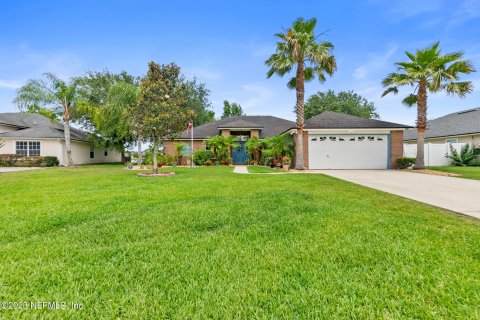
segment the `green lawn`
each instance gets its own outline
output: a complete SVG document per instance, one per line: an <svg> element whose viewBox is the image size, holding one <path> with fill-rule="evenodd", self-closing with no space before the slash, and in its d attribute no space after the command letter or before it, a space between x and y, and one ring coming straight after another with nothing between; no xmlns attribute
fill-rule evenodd
<svg viewBox="0 0 480 320"><path fill-rule="evenodd" d="M248 168L248 172L251 173L281 173L284 172L280 169L274 169L269 167L263 166L253 166L249 165Z"/></svg>
<svg viewBox="0 0 480 320"><path fill-rule="evenodd" d="M466 167L450 166L446 166L444 167L429 167L428 169L446 172L458 174L461 175L458 177L470 179L480 180L480 167Z"/></svg>
<svg viewBox="0 0 480 320"><path fill-rule="evenodd" d="M70 169L53 169L1 174L0 275L0 301L53 301L82 304L83 310L0 310L0 319L22 318L121 319L252 318L285 319L297 318L349 319L480 319L480 221L318 174L258 175L233 174L231 167L176 168L176 177L141 178L117 165L100 165Z"/></svg>

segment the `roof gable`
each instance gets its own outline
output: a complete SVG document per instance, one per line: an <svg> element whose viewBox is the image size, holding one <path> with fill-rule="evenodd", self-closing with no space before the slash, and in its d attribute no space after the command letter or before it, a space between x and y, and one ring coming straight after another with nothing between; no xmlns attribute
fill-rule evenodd
<svg viewBox="0 0 480 320"><path fill-rule="evenodd" d="M409 126L401 124L384 121L380 120L364 118L330 111L326 111L316 116L311 118L305 122L305 129L334 129L365 128L408 128Z"/></svg>
<svg viewBox="0 0 480 320"><path fill-rule="evenodd" d="M193 128L193 139L204 139L220 134L220 128L226 129L230 128L235 129L243 128L248 129L260 129L260 138L272 137L295 127L295 122L288 120L272 116L252 115L254 116L236 116L218 120ZM190 134L185 131L180 135L179 139L191 139Z"/></svg>
<svg viewBox="0 0 480 320"><path fill-rule="evenodd" d="M20 138L27 139L49 139L53 138L60 139L64 139L64 128L63 124L38 114L28 113L0 113L0 124L4 124L16 127L19 130L2 133L0 133L0 137ZM71 139L79 141L88 141L87 137L87 133L81 130L71 127Z"/></svg>
<svg viewBox="0 0 480 320"><path fill-rule="evenodd" d="M428 121L427 125L427 129L425 133L426 138L444 137L471 134L480 133L480 108L474 108L453 113ZM417 130L406 131L404 135L404 140L413 140L417 138Z"/></svg>

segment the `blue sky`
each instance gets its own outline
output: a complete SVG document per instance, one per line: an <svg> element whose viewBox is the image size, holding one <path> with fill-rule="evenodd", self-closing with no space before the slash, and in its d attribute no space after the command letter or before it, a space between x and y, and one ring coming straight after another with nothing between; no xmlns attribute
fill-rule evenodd
<svg viewBox="0 0 480 320"><path fill-rule="evenodd" d="M101 70L106 68L114 72L124 70L135 75L144 75L149 60L163 63L176 62L188 77L197 76L211 91L211 99L218 117L224 99L240 102L247 114L270 114L294 120L295 93L286 88L287 77L266 79L265 59L274 52L275 42L274 34L289 26L298 17L317 17L317 32L327 31L323 39L333 42L339 70L326 83L311 82L306 86L307 96L321 90L354 90L374 102L382 119L408 124L414 124L415 110L401 106L402 95L381 98L381 79L394 69L393 62L405 60L404 51L425 47L438 40L444 52L461 50L480 70L480 0L418 0L386 1L382 0L348 1L329 0L319 1L121 1L19 1L2 1L0 8L0 112L15 111L16 107L12 102L17 88L30 78L39 78L43 72L53 72L64 78L82 74L87 70ZM442 95L431 96L429 100L429 118L437 117L451 112L480 106L480 72L467 77L474 82L475 92L463 100Z"/></svg>

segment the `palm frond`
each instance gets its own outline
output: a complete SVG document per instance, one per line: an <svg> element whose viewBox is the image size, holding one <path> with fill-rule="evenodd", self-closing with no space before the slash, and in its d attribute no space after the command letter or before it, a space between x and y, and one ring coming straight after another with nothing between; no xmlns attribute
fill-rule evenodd
<svg viewBox="0 0 480 320"><path fill-rule="evenodd" d="M396 87L390 87L388 88L383 92L381 97L383 97L390 93L392 93L396 95L397 93L398 95L398 88Z"/></svg>
<svg viewBox="0 0 480 320"><path fill-rule="evenodd" d="M403 104L408 106L410 107L416 104L418 99L416 94L411 94L402 100L402 102Z"/></svg>

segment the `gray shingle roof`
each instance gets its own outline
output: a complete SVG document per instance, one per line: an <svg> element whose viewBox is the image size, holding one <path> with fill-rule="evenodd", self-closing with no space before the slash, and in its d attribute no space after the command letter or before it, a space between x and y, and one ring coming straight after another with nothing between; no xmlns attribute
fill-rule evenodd
<svg viewBox="0 0 480 320"><path fill-rule="evenodd" d="M476 108L475 109L471 109L453 113L428 121L427 129L425 135L426 138L444 137L469 134L480 133L480 108ZM411 130L404 133L404 140L415 140L417 137L417 130Z"/></svg>
<svg viewBox="0 0 480 320"><path fill-rule="evenodd" d="M411 127L406 125L395 123L372 119L368 119L350 115L328 111L326 111L316 116L311 118L305 122L305 129L332 129L355 128L380 128L408 128Z"/></svg>
<svg viewBox="0 0 480 320"><path fill-rule="evenodd" d="M4 133L0 133L0 137L32 139L48 139L52 138L57 139L64 139L64 131L63 124L60 123L38 114L26 113L0 113L0 124L10 125L18 128L19 130ZM75 128L71 128L71 139L79 141L87 141L87 133Z"/></svg>
<svg viewBox="0 0 480 320"><path fill-rule="evenodd" d="M272 137L288 130L294 127L295 123L292 121L272 116L237 116L219 120L193 128L194 139L202 139L217 135L220 133L219 128L260 128L260 138ZM181 133L180 139L190 139L190 133L185 132Z"/></svg>

